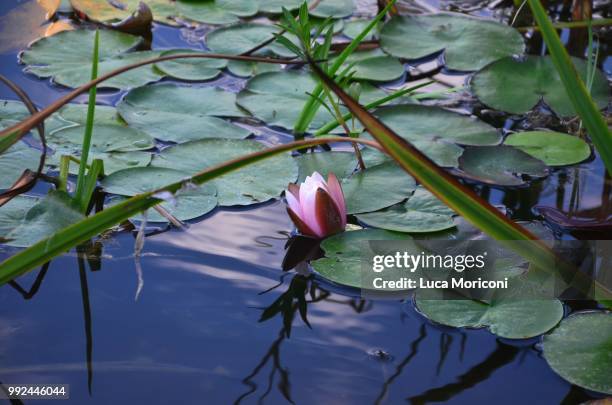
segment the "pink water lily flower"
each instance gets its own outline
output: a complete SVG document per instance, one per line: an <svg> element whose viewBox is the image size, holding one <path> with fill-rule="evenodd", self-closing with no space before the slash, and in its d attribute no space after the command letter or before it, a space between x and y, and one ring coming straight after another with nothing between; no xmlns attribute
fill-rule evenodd
<svg viewBox="0 0 612 405"><path fill-rule="evenodd" d="M318 172L314 172L311 176L307 176L302 185L289 184L286 196L288 213L298 230L304 235L322 239L328 236L341 232L345 229L347 216L345 200L341 186L336 176L330 172L327 182Z"/></svg>

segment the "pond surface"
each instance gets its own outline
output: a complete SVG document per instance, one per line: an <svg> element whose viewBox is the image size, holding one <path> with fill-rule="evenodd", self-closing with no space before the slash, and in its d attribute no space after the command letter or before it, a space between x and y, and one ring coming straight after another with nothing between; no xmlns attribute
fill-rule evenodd
<svg viewBox="0 0 612 405"><path fill-rule="evenodd" d="M122 232L102 242L101 260L92 259L89 263L70 253L52 261L47 270L31 272L17 281L24 291L6 284L0 290L0 383L47 383L70 384L70 404L144 403L303 403L346 404L446 402L456 404L576 403L597 397L564 381L542 360L537 340L513 341L499 339L485 330L462 330L435 326L417 313L410 302L362 300L349 291L281 270L286 240L293 227L280 201L243 209L220 209L188 226L188 230L150 231L140 261L134 258L134 234ZM608 201L601 178L604 170L599 160L557 172L528 190L505 193L498 190L483 190L494 204L505 204L517 219L533 218L532 206L541 204L568 209L576 177L589 186L581 188L580 210L597 209ZM38 105L45 105L66 91L21 72L15 53L25 45L22 40L14 49L3 49L0 58L0 72L24 87ZM306 296L308 326L301 318L294 300L285 311L292 328L288 329L281 313L260 323L261 311L282 296ZM155 47L202 46L177 29L157 27L153 37ZM23 6L35 7L35 1L6 1L0 4L1 16ZM207 84L239 89L242 81L226 75ZM274 143L290 137L265 129L261 138ZM100 103L114 104L122 94L101 94ZM23 24L26 14L17 15L9 24ZM14 95L2 87L0 98L15 99ZM32 28L31 40L42 34ZM0 260L12 252L2 251Z"/></svg>

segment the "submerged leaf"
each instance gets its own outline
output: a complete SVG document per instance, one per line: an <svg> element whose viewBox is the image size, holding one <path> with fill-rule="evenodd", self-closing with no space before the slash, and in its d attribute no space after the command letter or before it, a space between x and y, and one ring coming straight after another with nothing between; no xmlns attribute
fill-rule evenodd
<svg viewBox="0 0 612 405"><path fill-rule="evenodd" d="M409 59L419 59L444 50L445 65L450 69L465 71L477 70L496 60L506 56L522 54L524 50L524 44L523 39L519 32L509 26L490 20L480 19L459 14L440 13L438 14L407 16L397 16L393 18L383 26L380 36L381 47L386 52L397 57Z"/></svg>

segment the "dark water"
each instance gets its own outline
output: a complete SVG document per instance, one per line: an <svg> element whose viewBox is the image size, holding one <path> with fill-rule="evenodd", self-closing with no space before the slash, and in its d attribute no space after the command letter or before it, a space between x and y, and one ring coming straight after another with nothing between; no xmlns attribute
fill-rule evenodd
<svg viewBox="0 0 612 405"><path fill-rule="evenodd" d="M305 403L346 404L446 402L460 404L487 403L576 403L592 398L588 393L562 380L545 363L537 346L539 340L517 341L500 340L485 330L462 330L434 326L414 311L411 302L363 301L348 292L280 270L286 236L292 229L281 202L272 202L248 209L220 209L190 225L187 231L150 232L140 261L134 260L134 235L126 231L102 242L101 261L84 261L72 253L53 260L47 270L31 272L17 280L19 285L0 287L0 383L70 383L70 404L144 403ZM575 176L562 170L527 191L508 193L488 189L491 201L508 205L516 217L533 217L532 206L538 202L567 209ZM65 91L22 73L13 50L0 55L0 71L25 88L39 105L45 105ZM601 163L581 165L583 210L601 205ZM157 46L186 46L185 36L173 29L157 28L155 39ZM280 297L293 298L283 312L264 322L259 322L262 311ZM297 312L297 298L306 298L308 327ZM27 2L1 2L0 15ZM102 94L101 102L114 103L120 94ZM227 77L213 83L228 86L238 85ZM3 88L0 98L16 98ZM11 253L0 252L0 260ZM275 141L275 134L265 139Z"/></svg>

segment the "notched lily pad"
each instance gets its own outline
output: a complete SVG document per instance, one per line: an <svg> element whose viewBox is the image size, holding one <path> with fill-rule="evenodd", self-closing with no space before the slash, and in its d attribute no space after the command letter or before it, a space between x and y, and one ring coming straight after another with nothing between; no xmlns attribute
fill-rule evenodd
<svg viewBox="0 0 612 405"><path fill-rule="evenodd" d="M553 370L563 378L571 383L587 389L611 395L612 391L612 380L609 373L612 368L612 313L605 311L593 311L576 313L564 319L558 327L549 334L544 336L542 345L544 357Z"/></svg>
<svg viewBox="0 0 612 405"><path fill-rule="evenodd" d="M520 61L510 57L504 58L487 66L475 74L471 81L471 88L478 99L488 106L493 108L515 114L523 114L535 107L542 100L561 117L576 115L573 105L567 94L551 58L547 56L537 56L529 55ZM590 96L601 109L607 105L609 97L609 89L607 80L598 68L595 72ZM587 64L583 59L571 58L580 76L585 80L587 69Z"/></svg>
<svg viewBox="0 0 612 405"><path fill-rule="evenodd" d="M509 145L522 150L532 156L543 161L546 164L552 166L561 166L575 164L586 160L591 154L591 150L589 145L579 137L557 132L549 131L530 131L511 134L505 139L504 144Z"/></svg>
<svg viewBox="0 0 612 405"><path fill-rule="evenodd" d="M356 215L359 220L369 226L400 232L417 233L437 232L455 227L453 219L454 212L447 207L431 193L422 187L420 185L406 202L392 206L384 210Z"/></svg>
<svg viewBox="0 0 612 405"><path fill-rule="evenodd" d="M242 23L216 29L208 33L205 38L206 45L212 52L236 55L244 53L269 40L279 33L280 29L272 25L256 23ZM282 45L276 42L272 43L257 51L256 55L274 55L282 57L291 57L295 56L292 52Z"/></svg>
<svg viewBox="0 0 612 405"><path fill-rule="evenodd" d="M535 178L540 178L548 176L549 170L545 163L518 149L511 146L499 145L501 146L492 146L472 147L466 148L459 160L459 168L463 171L462 176L484 183L503 186L520 186L526 184L523 175Z"/></svg>
<svg viewBox="0 0 612 405"><path fill-rule="evenodd" d="M175 79L186 81L204 81L213 79L220 75L222 69L227 66L227 60L219 59L196 58L190 59L178 59L156 63L155 66L166 75ZM185 50L177 49L168 51L162 53L161 56L169 56L179 54L206 54L206 52L191 50Z"/></svg>
<svg viewBox="0 0 612 405"><path fill-rule="evenodd" d="M460 298L454 299L442 299L442 291L431 289L419 289L415 295L415 306L427 318L437 323L453 327L481 328L486 327L494 334L501 337L511 339L524 339L534 337L547 332L559 323L563 316L563 307L561 302L557 300L511 300L494 302L490 304ZM450 294L446 290L444 294Z"/></svg>
<svg viewBox="0 0 612 405"><path fill-rule="evenodd" d="M397 16L393 18L383 26L380 36L381 47L386 52L394 56L407 59L417 59L432 55L444 50L445 65L450 69L464 71L470 71L477 70L496 60L506 56L523 54L524 48L523 39L519 32L509 26L490 20L480 19L459 14L445 13L438 14L407 16Z"/></svg>

